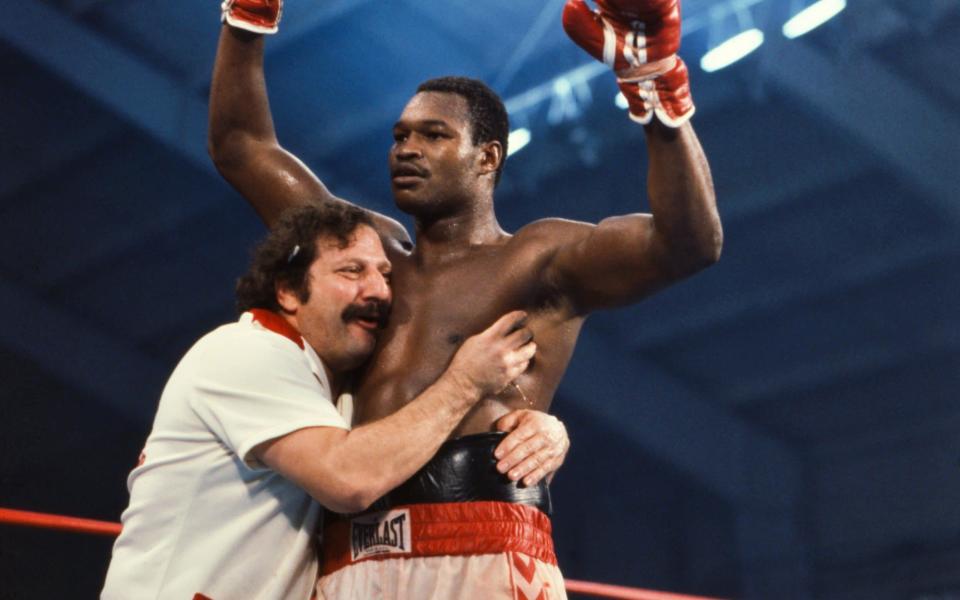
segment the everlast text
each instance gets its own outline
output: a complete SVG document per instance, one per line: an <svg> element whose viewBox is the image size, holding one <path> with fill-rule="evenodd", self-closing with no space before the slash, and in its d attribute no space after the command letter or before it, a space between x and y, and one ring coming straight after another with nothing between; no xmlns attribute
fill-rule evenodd
<svg viewBox="0 0 960 600"><path fill-rule="evenodd" d="M390 512L377 519L354 519L351 525L351 534L352 552L354 560L368 556L387 553L409 553L410 536L407 510L399 513Z"/></svg>

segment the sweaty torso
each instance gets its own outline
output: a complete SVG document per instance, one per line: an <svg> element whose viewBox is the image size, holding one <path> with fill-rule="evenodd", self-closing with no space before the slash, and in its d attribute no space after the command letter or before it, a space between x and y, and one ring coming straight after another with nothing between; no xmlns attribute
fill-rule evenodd
<svg viewBox="0 0 960 600"><path fill-rule="evenodd" d="M378 419L394 412L412 400L441 375L464 340L486 328L502 315L513 310L526 310L529 315L527 326L533 331L538 350L531 369L497 396L483 399L465 417L452 436L489 431L496 419L513 409L526 408L547 409L570 358L583 318L576 316L562 295L543 275L551 253L550 243L536 233L521 233L512 237L506 236L495 243L472 247L428 261L414 253L388 249L393 267L394 303L389 325L382 335L376 351L356 383L356 419L361 423Z"/></svg>

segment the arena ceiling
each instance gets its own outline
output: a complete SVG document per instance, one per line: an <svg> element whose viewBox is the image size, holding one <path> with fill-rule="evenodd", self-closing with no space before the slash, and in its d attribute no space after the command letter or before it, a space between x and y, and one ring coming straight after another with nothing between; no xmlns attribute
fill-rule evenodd
<svg viewBox="0 0 960 600"><path fill-rule="evenodd" d="M719 265L637 306L592 317L555 405L573 433L570 475L557 478L557 497L576 496L582 464L614 463L633 453L660 469L644 491L628 486L610 506L621 512L680 489L718 505L732 558L658 575L623 558L617 574L583 567L585 576L625 583L749 597L790 584L816 598L848 598L872 585L903 598L941 590L960 594L960 573L944 574L937 561L960 555L960 398L960 235L960 4L953 0L852 0L837 18L801 39L786 40L778 29L798 3L787 0L686 0L683 55L691 67L697 114L693 121L711 162L727 239ZM126 500L121 481L148 429L160 387L179 356L203 332L232 317L232 286L263 228L241 198L218 178L205 152L206 101L218 27L217 1L20 0L5 7L0 22L0 132L0 304L7 322L0 332L4 504L115 519ZM614 104L613 79L567 40L558 24L563 1L449 0L288 0L280 34L269 40L266 67L278 136L340 195L400 218L389 197L385 158L391 124L420 80L442 74L466 74L488 80L507 101L515 126L531 130L531 144L510 158L497 200L501 223L510 231L544 215L596 221L608 215L643 210L643 135ZM732 27L761 28L766 43L728 69L707 74L697 66L700 56ZM689 529L671 552L688 562L713 544Z"/></svg>

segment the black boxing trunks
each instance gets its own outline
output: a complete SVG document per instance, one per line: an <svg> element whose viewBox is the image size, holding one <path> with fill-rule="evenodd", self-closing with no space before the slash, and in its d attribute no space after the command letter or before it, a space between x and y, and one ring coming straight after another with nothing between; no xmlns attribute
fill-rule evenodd
<svg viewBox="0 0 960 600"><path fill-rule="evenodd" d="M550 493L546 481L541 481L538 485L527 487L511 481L497 470L494 450L507 435L501 431L464 436L444 443L433 458L412 477L373 504L365 513L384 511L400 505L413 504L456 503L478 501L492 501L533 506L548 515L552 513Z"/></svg>

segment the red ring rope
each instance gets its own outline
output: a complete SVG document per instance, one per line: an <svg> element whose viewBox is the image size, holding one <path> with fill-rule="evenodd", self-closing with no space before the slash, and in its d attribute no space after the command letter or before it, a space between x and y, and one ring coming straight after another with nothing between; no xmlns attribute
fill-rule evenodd
<svg viewBox="0 0 960 600"><path fill-rule="evenodd" d="M0 508L0 524L6 524L38 528L51 529L98 535L117 536L121 530L121 524L112 522L12 509ZM612 598L622 600L717 600L703 597L675 594L607 584L566 579L565 584L568 592L603 598Z"/></svg>
<svg viewBox="0 0 960 600"><path fill-rule="evenodd" d="M117 536L121 530L121 525L117 523L27 511L0 508L0 523L5 523L40 528L52 529L100 535Z"/></svg>
<svg viewBox="0 0 960 600"><path fill-rule="evenodd" d="M719 600L698 596L682 595L673 593L656 591L601 583L565 579L566 590L570 593L575 593L604 598L612 598L622 600Z"/></svg>

